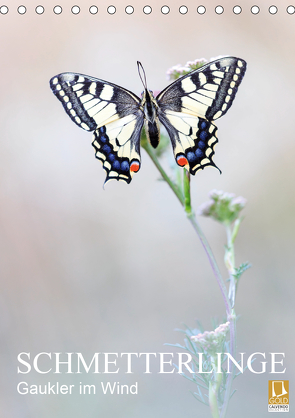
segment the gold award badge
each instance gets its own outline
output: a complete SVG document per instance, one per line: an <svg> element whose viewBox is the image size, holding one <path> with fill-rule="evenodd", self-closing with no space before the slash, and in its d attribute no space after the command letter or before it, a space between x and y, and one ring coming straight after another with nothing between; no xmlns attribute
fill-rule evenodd
<svg viewBox="0 0 295 418"><path fill-rule="evenodd" d="M289 380L270 380L268 387L268 412L289 412Z"/></svg>

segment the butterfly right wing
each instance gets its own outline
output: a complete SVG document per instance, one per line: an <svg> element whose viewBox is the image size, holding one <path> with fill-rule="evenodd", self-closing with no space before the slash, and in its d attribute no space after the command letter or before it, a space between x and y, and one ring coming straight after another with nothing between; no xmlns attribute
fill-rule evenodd
<svg viewBox="0 0 295 418"><path fill-rule="evenodd" d="M102 80L76 73L62 73L50 79L50 86L53 92L60 101L69 117L80 127L88 131L94 131L93 145L95 149L97 158L102 161L103 167L107 173L106 181L113 179L122 180L130 183L133 173L138 171L140 167L140 137L144 116L140 106L140 99L133 93L114 84Z"/></svg>
<svg viewBox="0 0 295 418"><path fill-rule="evenodd" d="M217 128L213 121L224 115L231 107L239 86L244 76L247 65L245 61L239 58L231 57L223 57L207 64L178 79L166 88L156 97L159 107L158 113L159 119L168 132L173 148L175 159L178 165L183 166L192 174L208 165L216 166L212 159L214 154L214 147L218 141L217 136Z"/></svg>

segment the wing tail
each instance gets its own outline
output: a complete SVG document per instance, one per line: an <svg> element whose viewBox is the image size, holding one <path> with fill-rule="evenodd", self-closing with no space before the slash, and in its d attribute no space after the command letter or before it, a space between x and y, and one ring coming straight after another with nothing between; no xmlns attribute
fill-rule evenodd
<svg viewBox="0 0 295 418"><path fill-rule="evenodd" d="M210 165L217 168L221 172L214 162L213 160L214 152L214 148L218 141L217 136L217 128L213 123L202 118L193 117L189 115L185 115L177 112L167 112L165 116L162 114L160 118L168 133L171 141L176 162L179 166L184 167L193 175L199 170L204 168Z"/></svg>

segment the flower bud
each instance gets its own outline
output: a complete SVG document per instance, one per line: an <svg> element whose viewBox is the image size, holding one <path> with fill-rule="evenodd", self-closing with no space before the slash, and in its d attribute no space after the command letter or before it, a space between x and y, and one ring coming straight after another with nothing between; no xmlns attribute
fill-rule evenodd
<svg viewBox="0 0 295 418"><path fill-rule="evenodd" d="M240 211L244 208L246 204L246 200L242 197L236 197L235 194L221 191L214 190L209 193L210 201L206 202L199 206L197 213L202 216L210 217L214 219L219 222L226 224L230 224L234 222L240 215Z"/></svg>

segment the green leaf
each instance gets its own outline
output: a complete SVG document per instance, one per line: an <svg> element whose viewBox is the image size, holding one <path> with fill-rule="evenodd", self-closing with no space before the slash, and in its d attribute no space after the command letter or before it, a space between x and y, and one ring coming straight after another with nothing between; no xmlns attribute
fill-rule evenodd
<svg viewBox="0 0 295 418"><path fill-rule="evenodd" d="M236 273L232 275L237 279L235 280L239 280L241 276L245 271L251 267L251 264L248 262L244 263L243 263L237 268L235 268Z"/></svg>

